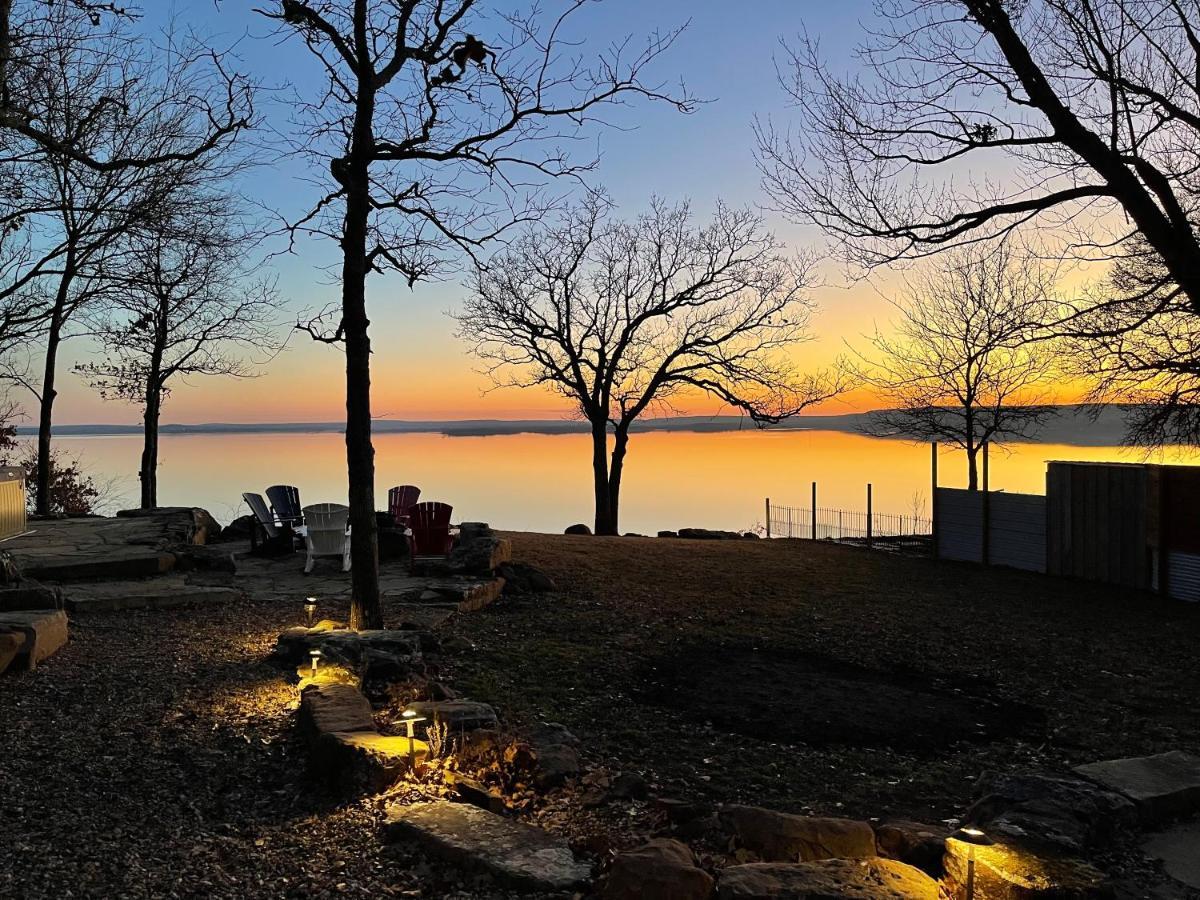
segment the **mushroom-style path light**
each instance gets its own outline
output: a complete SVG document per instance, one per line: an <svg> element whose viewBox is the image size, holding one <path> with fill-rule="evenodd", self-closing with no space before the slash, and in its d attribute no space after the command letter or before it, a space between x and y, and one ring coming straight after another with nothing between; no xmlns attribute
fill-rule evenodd
<svg viewBox="0 0 1200 900"><path fill-rule="evenodd" d="M314 622L315 615L317 608L317 599L314 597L307 597L303 604L307 619L307 624L311 627Z"/></svg>
<svg viewBox="0 0 1200 900"><path fill-rule="evenodd" d="M427 718L418 716L416 710L406 709L402 714L406 728L409 750L409 757L410 767L415 769L416 762L414 738L415 738L415 723L425 721Z"/></svg>
<svg viewBox="0 0 1200 900"><path fill-rule="evenodd" d="M974 883L976 852L976 847L993 845L994 841L987 836L983 831L975 827L968 826L955 831L950 837L968 846L966 896L966 900L974 900Z"/></svg>
<svg viewBox="0 0 1200 900"><path fill-rule="evenodd" d="M319 668L319 664L322 654L319 649L314 649L310 651L311 663L311 676L315 678L317 676Z"/></svg>

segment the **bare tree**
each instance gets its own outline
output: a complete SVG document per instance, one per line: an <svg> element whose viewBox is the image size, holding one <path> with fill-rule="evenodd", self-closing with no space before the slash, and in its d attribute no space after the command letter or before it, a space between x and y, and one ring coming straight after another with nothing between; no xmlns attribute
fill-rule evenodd
<svg viewBox="0 0 1200 900"><path fill-rule="evenodd" d="M238 169L225 140L198 155L191 144L204 126L196 123L196 106L174 100L184 90L201 97L209 76L204 64L209 52L191 42L178 43L168 34L169 62L154 62L119 29L98 34L69 7L60 4L44 13L44 32L38 36L37 79L23 86L22 95L47 120L71 136L71 153L34 146L18 209L42 254L21 274L28 279L18 299L22 302L41 296L41 320L24 335L39 358L40 377L27 377L24 361L7 373L34 391L39 407L38 465L35 492L37 513L50 513L51 446L58 357L61 342L71 336L77 314L103 293L105 280L118 269L111 258L119 240L181 183L196 184L228 178ZM95 166L81 160L81 153L91 159L155 160L145 165Z"/></svg>
<svg viewBox="0 0 1200 900"><path fill-rule="evenodd" d="M804 123L790 135L764 123L758 128L760 158L766 185L783 211L826 228L850 258L869 266L929 254L950 246L995 238L1027 224L1057 228L1065 238L1060 253L1101 259L1130 253L1135 235L1158 257L1192 313L1200 312L1200 239L1195 230L1200 152L1200 9L1194 0L877 0L878 27L858 50L866 72L839 76L822 59L815 41L804 40L788 54L786 83Z"/></svg>
<svg viewBox="0 0 1200 900"><path fill-rule="evenodd" d="M515 223L540 216L547 203L537 187L548 179L582 174L592 163L572 164L562 149L600 107L635 97L651 97L687 106L642 83L643 72L670 44L675 35L653 36L640 51L620 43L588 66L578 54L576 40L568 35L574 14L589 2L569 0L559 15L543 19L537 7L527 15L505 11L480 0L279 0L267 14L311 51L328 85L323 94L297 103L307 151L332 181L332 188L295 228L337 240L342 252L340 302L323 317L304 326L315 338L343 346L346 361L347 449L353 580L351 627L381 627L370 402L370 345L365 288L368 273L395 272L411 284L446 271L447 260L475 250Z"/></svg>
<svg viewBox="0 0 1200 900"><path fill-rule="evenodd" d="M871 414L864 430L879 436L901 436L920 441L941 441L960 448L966 453L969 490L978 490L978 453L986 441L995 444L1032 436L1055 409L1047 404L1048 381L1055 361L1049 343L1039 339L1051 305L1051 272L1017 257L1006 243L995 247L958 249L928 262L920 274L909 279L905 296L894 304L900 315L885 331L877 330L869 340L873 353L860 355L860 375L889 407Z"/></svg>
<svg viewBox="0 0 1200 900"><path fill-rule="evenodd" d="M568 213L558 227L531 231L475 272L471 294L459 318L461 336L471 341L499 384L548 387L565 397L591 426L596 534L618 534L620 489L632 424L648 409L667 408L673 399L707 394L762 423L775 423L838 391L838 380L828 375L798 376L787 353L808 338L810 267L807 259L787 257L754 212L719 206L710 224L693 226L688 206L654 202L650 211L632 222L611 221L606 204L596 198Z"/></svg>
<svg viewBox="0 0 1200 900"><path fill-rule="evenodd" d="M143 412L144 438L140 469L142 509L157 506L158 431L162 405L175 382L198 376L248 377L254 370L253 355L263 361L281 348L275 335L278 300L270 282L256 278L252 253L257 238L253 231L244 228L231 211L236 205L231 198L210 195L183 202L176 196L169 218L125 237L123 273L109 283L103 313L92 315L91 328L105 346L106 360L79 365L76 370L105 398L138 404Z"/></svg>

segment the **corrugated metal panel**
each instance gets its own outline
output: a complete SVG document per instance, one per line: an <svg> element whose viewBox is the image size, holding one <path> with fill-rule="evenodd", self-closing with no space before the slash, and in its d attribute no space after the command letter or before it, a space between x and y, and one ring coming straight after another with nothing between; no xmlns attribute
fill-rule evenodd
<svg viewBox="0 0 1200 900"><path fill-rule="evenodd" d="M994 492L989 495L989 555L991 563L1032 571L1044 572L1046 567L1046 505L1044 496ZM982 562L982 493L957 489L938 488L937 519L938 555L947 559Z"/></svg>
<svg viewBox="0 0 1200 900"><path fill-rule="evenodd" d="M0 540L23 533L26 529L26 500L25 471L19 468L0 468Z"/></svg>
<svg viewBox="0 0 1200 900"><path fill-rule="evenodd" d="M1200 601L1200 555L1172 551L1167 554L1168 571L1167 576L1168 593L1172 598L1190 601Z"/></svg>
<svg viewBox="0 0 1200 900"><path fill-rule="evenodd" d="M982 538L980 527L981 513L981 495L977 492L939 487L936 506L938 521L936 528L938 557L946 559L975 562L981 562Z"/></svg>

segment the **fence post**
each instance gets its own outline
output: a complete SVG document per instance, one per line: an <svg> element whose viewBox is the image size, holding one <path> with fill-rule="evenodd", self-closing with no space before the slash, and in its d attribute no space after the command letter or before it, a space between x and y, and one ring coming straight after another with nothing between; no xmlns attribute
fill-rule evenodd
<svg viewBox="0 0 1200 900"><path fill-rule="evenodd" d="M793 537L792 514L792 508L790 507L786 507L787 511L787 537L789 538Z"/></svg>
<svg viewBox="0 0 1200 900"><path fill-rule="evenodd" d="M873 524L872 501L872 483L867 483L867 515L866 532L867 546L869 549L873 547Z"/></svg>
<svg viewBox="0 0 1200 900"><path fill-rule="evenodd" d="M990 564L990 512L989 489L989 441L985 440L982 444L983 460L983 470L982 485L983 491L981 500L982 520L981 524L982 528L982 562L985 566Z"/></svg>
<svg viewBox="0 0 1200 900"><path fill-rule="evenodd" d="M766 538L771 539L771 513L770 500L768 496L765 501L765 512L766 534Z"/></svg>
<svg viewBox="0 0 1200 900"><path fill-rule="evenodd" d="M813 481L811 487L811 535L813 540L817 540L817 482Z"/></svg>
<svg viewBox="0 0 1200 900"><path fill-rule="evenodd" d="M932 522L931 527L933 546L933 555L935 559L939 557L938 536L938 442L934 440L931 444L931 464L932 496L931 500Z"/></svg>

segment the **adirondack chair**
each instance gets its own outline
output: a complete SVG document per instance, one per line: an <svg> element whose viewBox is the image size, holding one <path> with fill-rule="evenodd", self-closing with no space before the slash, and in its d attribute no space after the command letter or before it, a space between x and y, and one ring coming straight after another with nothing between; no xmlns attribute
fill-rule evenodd
<svg viewBox="0 0 1200 900"><path fill-rule="evenodd" d="M409 526L411 533L410 541L413 557L445 556L451 551L453 540L450 530L450 520L453 508L448 504L437 502L421 502L410 507L408 511Z"/></svg>
<svg viewBox="0 0 1200 900"><path fill-rule="evenodd" d="M348 525L349 508L340 504L322 503L304 507L302 511L306 525L305 536L307 556L304 572L309 574L314 566L314 559L319 556L342 556L342 571L350 571L350 535Z"/></svg>
<svg viewBox="0 0 1200 900"><path fill-rule="evenodd" d="M410 485L393 486L388 492L388 510L391 517L397 526L402 528L409 527L408 510L419 501L421 491L418 487Z"/></svg>
<svg viewBox="0 0 1200 900"><path fill-rule="evenodd" d="M274 485L266 489L266 494L276 519L282 525L296 527L303 523L303 519L298 488L288 485Z"/></svg>
<svg viewBox="0 0 1200 900"><path fill-rule="evenodd" d="M242 493L244 500L252 511L256 521L256 527L251 530L251 543L252 549L257 549L259 542L258 538L260 531L264 536L264 541L277 541L283 536L263 497L256 493Z"/></svg>

